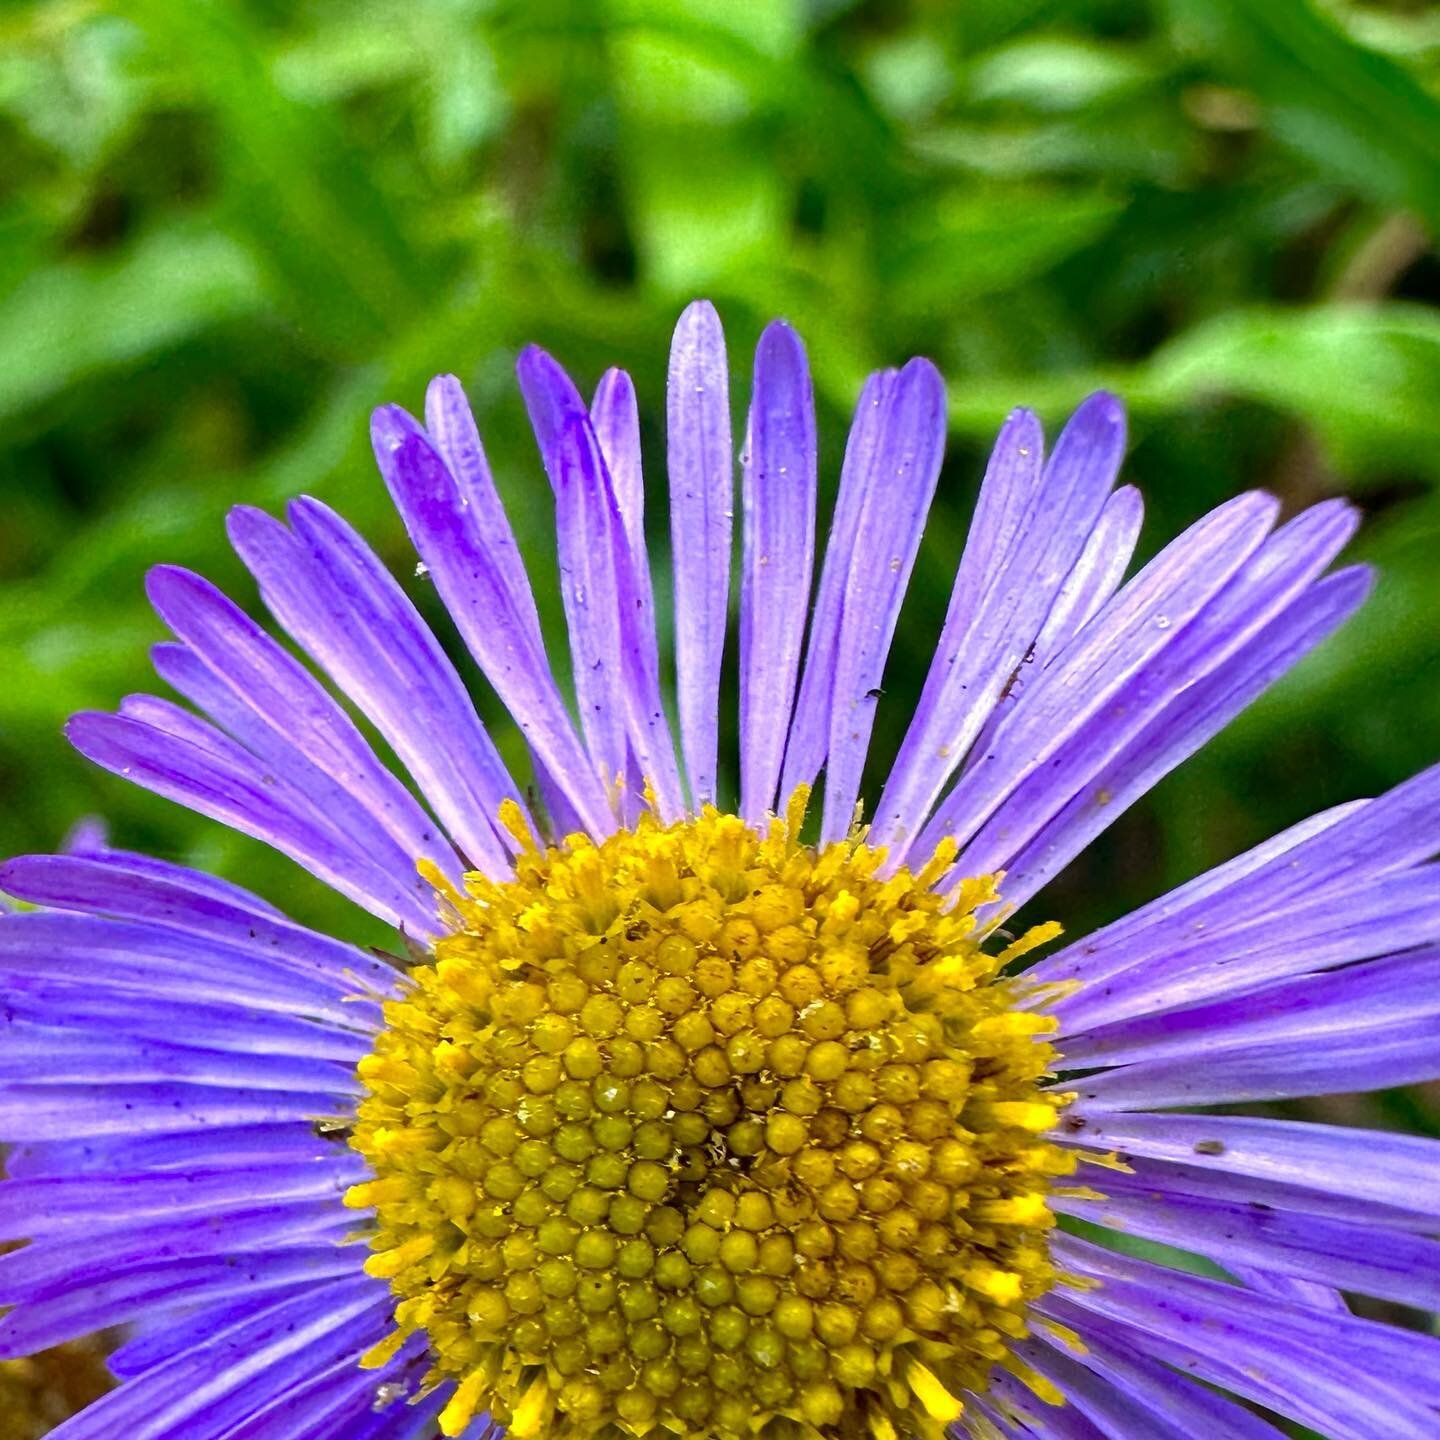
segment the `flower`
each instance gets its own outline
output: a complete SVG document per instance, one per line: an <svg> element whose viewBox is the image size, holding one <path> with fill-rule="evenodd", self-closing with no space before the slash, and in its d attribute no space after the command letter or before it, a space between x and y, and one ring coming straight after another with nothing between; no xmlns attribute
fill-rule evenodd
<svg viewBox="0 0 1440 1440"><path fill-rule="evenodd" d="M434 633L360 537L319 501L232 513L229 532L273 616L395 754L406 786L317 676L198 575L161 566L149 593L176 640L156 647L156 669L195 709L144 695L70 722L71 740L95 762L271 845L397 931L401 961L311 931L228 881L102 845L8 862L0 882L31 909L0 917L0 1134L11 1142L0 1234L31 1242L0 1261L0 1358L128 1325L111 1365L122 1384L56 1431L68 1440L400 1440L423 1435L913 1437L1277 1436L1247 1401L1334 1437L1431 1437L1440 1407L1440 1342L1351 1313L1347 1292L1425 1308L1440 1300L1440 1146L1420 1139L1198 1108L1409 1083L1439 1073L1437 768L1385 796L1324 812L1108 927L1022 967L1060 928L998 929L1122 811L1343 621L1368 590L1363 568L1324 573L1355 527L1349 506L1326 501L1278 528L1273 498L1244 494L1201 519L1125 584L1141 502L1116 482L1125 430L1113 397L1088 399L1046 457L1035 417L1012 414L991 458L930 673L867 825L858 806L885 662L940 468L946 417L941 379L923 359L870 378L860 398L813 605L817 438L805 349L782 322L761 337L743 454L738 799L732 810L717 737L732 558L733 463L726 352L714 310L697 302L678 323L667 400L678 741L666 718L632 384L612 370L588 407L553 359L527 350L519 374L552 487L578 728L547 657L534 597L458 381L434 381L422 425L393 406L374 416L375 454L429 578L533 757L535 795L513 778Z"/></svg>

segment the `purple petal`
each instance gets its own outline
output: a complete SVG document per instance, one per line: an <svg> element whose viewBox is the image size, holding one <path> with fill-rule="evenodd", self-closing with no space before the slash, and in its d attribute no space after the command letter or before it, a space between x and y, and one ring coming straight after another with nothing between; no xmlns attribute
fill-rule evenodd
<svg viewBox="0 0 1440 1440"><path fill-rule="evenodd" d="M569 631L576 696L589 755L609 795L625 777L627 712L619 598L607 481L583 400L553 358L533 346L523 352L517 365L520 384L555 496L557 538L562 594Z"/></svg>
<svg viewBox="0 0 1440 1440"><path fill-rule="evenodd" d="M929 811L1029 655L1065 581L1081 557L1113 485L1125 446L1124 413L1112 396L1094 395L1071 417L1042 473L1042 435L1035 417L1023 409L1012 414L996 442L956 578L939 644L915 713L876 812L873 841L890 847L892 862L901 861Z"/></svg>
<svg viewBox="0 0 1440 1440"><path fill-rule="evenodd" d="M1072 1144L1220 1171L1390 1206L1402 1212L1422 1211L1440 1216L1440 1140L1335 1126L1226 1115L1091 1112L1083 1104L1072 1107L1057 1138Z"/></svg>
<svg viewBox="0 0 1440 1440"><path fill-rule="evenodd" d="M531 585L512 529L492 476L475 421L459 380L451 374L433 378L426 392L425 418L429 436L444 463L445 477L423 476L416 499L416 510L439 512L422 526L433 542L427 548L443 561L446 544L464 545L467 563L480 558L481 562L470 567L471 579L479 580L481 571L493 576L503 604L538 656L544 657L542 631ZM376 413L388 446L410 431L414 423L400 407L383 407ZM421 554L433 576L438 571L426 553Z"/></svg>
<svg viewBox="0 0 1440 1440"><path fill-rule="evenodd" d="M145 868L124 852L109 852L99 857L24 855L0 864L0 888L35 905L126 920L145 921L251 951L264 967L276 964L304 975L308 982L327 978L331 992L352 998L357 988L368 987L387 994L398 980L394 968L376 957L291 921L236 887L197 883L198 873L162 864ZM347 1028L369 1028L370 1008L350 998ZM59 933L67 938L94 939L104 935L104 927L61 925ZM135 931L125 932L132 941L140 938ZM0 935L24 933L0 929Z"/></svg>
<svg viewBox="0 0 1440 1440"><path fill-rule="evenodd" d="M794 697L813 571L817 460L813 391L803 344L784 322L773 322L762 335L757 350L743 466L743 533L740 632L740 702L741 818L760 826L774 807Z"/></svg>
<svg viewBox="0 0 1440 1440"><path fill-rule="evenodd" d="M1067 741L1099 720L1135 682L1158 653L1177 641L1262 542L1278 507L1270 496L1252 492L1216 509L1176 540L1129 583L1029 687L995 737L994 744L959 781L915 842L925 856L945 837L968 841L983 821L1030 775L1056 755Z"/></svg>
<svg viewBox="0 0 1440 1440"><path fill-rule="evenodd" d="M1431 1431L1431 1407L1440 1397L1436 1366L1440 1342L1382 1324L1288 1304L1277 1297L1258 1297L1232 1285L1188 1275L1105 1250L1070 1236L1056 1236L1054 1254L1065 1267L1102 1281L1095 1289L1065 1291L1063 1310L1078 1309L1130 1328L1133 1344L1143 1335L1146 1349L1160 1359L1179 1359L1188 1371L1336 1436L1369 1437L1383 1433L1423 1440ZM1063 1309L1058 1296L1044 1307L1051 1315Z"/></svg>
<svg viewBox="0 0 1440 1440"><path fill-rule="evenodd" d="M891 392L898 372L889 369L867 377L849 432L837 499L809 629L808 645L780 785L780 797L789 797L800 784L814 785L828 752L836 657L845 591L862 514L880 459Z"/></svg>
<svg viewBox="0 0 1440 1440"><path fill-rule="evenodd" d="M372 416L372 439L377 463L414 544L461 635L536 756L538 767L593 834L605 834L610 824L608 803L567 711L544 648L532 593L508 523L485 464L463 396L444 384L427 409L433 428L451 440L439 455L411 417L397 407L383 407Z"/></svg>
<svg viewBox="0 0 1440 1440"><path fill-rule="evenodd" d="M1073 1406L1100 1424L1105 1433L1131 1440L1241 1440L1282 1440L1282 1433L1258 1417L1191 1380L1147 1359L1141 1352L1083 1335L1078 1354L1041 1328L1034 1339L1018 1343L1016 1352L1055 1384Z"/></svg>
<svg viewBox="0 0 1440 1440"><path fill-rule="evenodd" d="M899 374L889 395L879 458L863 502L842 599L842 625L836 648L821 842L842 840L853 820L883 671L943 459L946 430L945 390L939 374L927 360L913 360Z"/></svg>
<svg viewBox="0 0 1440 1440"><path fill-rule="evenodd" d="M718 746L719 683L727 620L735 486L727 359L720 321L709 301L695 301L684 311L676 327L670 355L667 389L667 435L678 709L686 770L693 807L715 801Z"/></svg>
<svg viewBox="0 0 1440 1440"><path fill-rule="evenodd" d="M1071 782L1063 796L1040 773L1023 783L987 824L985 839L1006 855L1004 893L1007 905L1019 907L1161 778L1188 757L1348 619L1363 602L1371 587L1371 572L1361 567L1342 571L1319 582L1255 637L1242 654L1183 688L1115 759L1097 771L1088 764L1070 770ZM1033 798L1038 828L1026 814L1025 803ZM972 863L983 867L981 837ZM1054 810L1053 797L1065 800L1061 808L1046 819L1046 812ZM1047 805L1035 797L1046 788L1053 801ZM1017 848L1020 835L1033 832L1033 838Z"/></svg>
<svg viewBox="0 0 1440 1440"><path fill-rule="evenodd" d="M321 794L332 805L337 796L349 795L393 841L413 869L415 858L425 856L444 869L454 869L455 857L437 836L435 825L396 778L381 763L345 712L312 676L220 591L198 575L170 565L153 568L147 579L147 592L159 615L222 688L259 720L243 735L231 730L242 743L255 750L249 736L262 736L270 740L270 758L297 753L332 783ZM223 726L224 717L212 711Z"/></svg>
<svg viewBox="0 0 1440 1440"><path fill-rule="evenodd" d="M1105 1199L1092 1201L1053 1196L1051 1204L1059 1211L1129 1235L1137 1235L1207 1257L1228 1270L1241 1266L1256 1266L1425 1309L1440 1308L1440 1242L1363 1223L1348 1223L1306 1214L1284 1214L1259 1203L1229 1203L1157 1189L1152 1180L1118 1173L1103 1180Z"/></svg>
<svg viewBox="0 0 1440 1440"><path fill-rule="evenodd" d="M74 1274L72 1286L33 1300L0 1318L0 1354L24 1355L131 1321L147 1312L181 1304L218 1303L243 1297L253 1304L269 1293L286 1293L298 1284L310 1290L319 1282L354 1273L358 1264L356 1252L329 1243L276 1249L264 1254L210 1256L152 1263L116 1272Z"/></svg>
<svg viewBox="0 0 1440 1440"><path fill-rule="evenodd" d="M470 863L502 875L509 865L492 823L503 799L519 797L453 668L418 613L358 535L318 501L298 501L289 508L294 534L265 513L242 506L230 513L231 541L259 584L262 597L276 619L360 707L391 746Z"/></svg>
<svg viewBox="0 0 1440 1440"><path fill-rule="evenodd" d="M591 408L592 427L608 474L619 523L611 522L621 607L621 629L627 646L626 664L630 745L641 783L638 795L648 786L654 790L660 815L667 820L679 819L684 809L673 737L662 700L654 599L643 521L643 494L638 413L633 385L625 372L610 370L602 379Z"/></svg>
<svg viewBox="0 0 1440 1440"><path fill-rule="evenodd" d="M48 1236L111 1227L121 1216L126 1227L164 1221L166 1217L245 1211L256 1204L329 1199L338 1205L346 1188L365 1177L365 1163L354 1153L332 1147L331 1155L299 1164L289 1160L227 1168L14 1179L0 1183L0 1232L11 1238L39 1239Z"/></svg>

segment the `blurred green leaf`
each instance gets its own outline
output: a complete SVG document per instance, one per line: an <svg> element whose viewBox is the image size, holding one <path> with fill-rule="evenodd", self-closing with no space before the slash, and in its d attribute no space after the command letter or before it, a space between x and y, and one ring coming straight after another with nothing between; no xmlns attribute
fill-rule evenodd
<svg viewBox="0 0 1440 1440"><path fill-rule="evenodd" d="M30 406L109 368L152 358L218 321L253 312L262 304L263 290L251 258L235 241L197 223L154 232L114 259L63 261L32 273L0 307L0 418Z"/></svg>
<svg viewBox="0 0 1440 1440"><path fill-rule="evenodd" d="M1171 0L1228 72L1255 92L1265 104L1274 133L1327 172L1340 176L1362 193L1383 203L1412 207L1433 226L1440 223L1440 103L1395 59L1355 43L1308 0Z"/></svg>
<svg viewBox="0 0 1440 1440"><path fill-rule="evenodd" d="M922 214L903 230L887 273L903 313L920 315L939 307L952 306L1041 275L1061 260L1098 240L1124 212L1124 200L1094 191L1026 190L1011 186L989 190L955 190L929 200Z"/></svg>
<svg viewBox="0 0 1440 1440"><path fill-rule="evenodd" d="M1200 402L1210 395L1238 395L1266 402L1297 417L1314 431L1337 468L1346 475L1366 476L1395 467L1414 468L1440 481L1440 316L1427 307L1393 305L1331 306L1305 311L1253 310L1224 315L1172 342L1153 359L1142 384L1148 403L1168 406Z"/></svg>

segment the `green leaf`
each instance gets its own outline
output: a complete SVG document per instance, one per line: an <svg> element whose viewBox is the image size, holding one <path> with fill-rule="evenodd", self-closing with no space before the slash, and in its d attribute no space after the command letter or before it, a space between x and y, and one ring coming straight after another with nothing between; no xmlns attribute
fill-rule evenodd
<svg viewBox="0 0 1440 1440"><path fill-rule="evenodd" d="M1414 467L1440 480L1440 316L1426 308L1395 303L1383 305L1332 305L1303 310L1254 309L1220 316L1169 343L1153 359L1141 384L1148 401L1168 406L1199 403L1212 395L1242 396L1269 404L1302 420L1318 437L1335 465L1348 476L1367 476L1393 466Z"/></svg>
<svg viewBox="0 0 1440 1440"><path fill-rule="evenodd" d="M236 241L196 224L169 228L146 236L113 259L63 261L32 273L0 307L0 417L37 403L99 371L151 359L210 325L257 309L264 295L252 258Z"/></svg>
<svg viewBox="0 0 1440 1440"><path fill-rule="evenodd" d="M957 189L929 203L904 231L903 247L892 259L888 277L902 313L916 315L944 306L951 306L1041 275L1061 260L1099 239L1125 211L1124 200L1095 190L1060 191L1026 187L996 187L990 190Z"/></svg>
<svg viewBox="0 0 1440 1440"><path fill-rule="evenodd" d="M1173 0L1179 12L1235 81L1253 90L1265 105L1273 132L1327 173L1339 176L1361 193L1387 204L1413 208L1434 227L1440 225L1440 104L1407 69L1388 56L1359 45L1307 0Z"/></svg>

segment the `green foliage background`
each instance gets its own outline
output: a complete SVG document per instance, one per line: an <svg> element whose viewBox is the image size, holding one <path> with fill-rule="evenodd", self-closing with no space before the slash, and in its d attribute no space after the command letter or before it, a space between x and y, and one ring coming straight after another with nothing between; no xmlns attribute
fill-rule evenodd
<svg viewBox="0 0 1440 1440"><path fill-rule="evenodd" d="M634 371L658 476L666 342L677 311L696 293L717 301L729 327L741 415L749 347L767 317L784 313L809 341L821 401L825 483L832 491L847 416L866 370L925 352L949 377L951 453L890 671L878 740L895 741L937 630L988 440L1011 405L1032 403L1052 426L1093 386L1114 386L1133 408L1130 475L1147 494L1146 552L1211 505L1247 485L1276 489L1292 509L1331 493L1353 494L1369 517L1353 553L1382 567L1378 595L1358 620L1122 822L1050 892L1046 908L1080 928L1127 907L1320 806L1382 789L1436 759L1440 714L1440 325L1433 235L1440 224L1440 14L1430 5L1255 0L809 0L47 0L0 9L0 792L0 852L55 846L80 814L103 814L120 840L222 868L319 922L354 925L284 861L87 767L59 738L64 715L150 685L145 651L162 633L142 601L142 572L160 559L195 565L253 604L253 592L222 540L225 508L309 491L343 508L403 573L414 563L367 455L366 413L383 398L418 407L427 377L448 368L466 380L559 641L549 501L510 375L518 346L539 339L589 384L612 362ZM1428 1124L1423 1096L1325 1104L1328 1118Z"/></svg>

